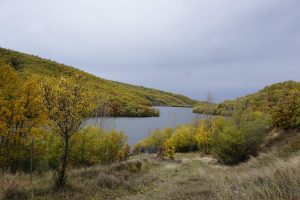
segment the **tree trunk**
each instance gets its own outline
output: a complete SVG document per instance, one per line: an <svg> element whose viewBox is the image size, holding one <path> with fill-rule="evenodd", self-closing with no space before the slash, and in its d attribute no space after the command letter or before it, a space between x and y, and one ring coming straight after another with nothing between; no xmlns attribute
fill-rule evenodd
<svg viewBox="0 0 300 200"><path fill-rule="evenodd" d="M69 142L69 138L66 136L65 135L64 142L63 153L62 155L60 164L57 170L56 178L55 183L55 185L57 189L66 185L66 180L67 178L66 173L67 159L68 155L68 151L69 147L68 148Z"/></svg>

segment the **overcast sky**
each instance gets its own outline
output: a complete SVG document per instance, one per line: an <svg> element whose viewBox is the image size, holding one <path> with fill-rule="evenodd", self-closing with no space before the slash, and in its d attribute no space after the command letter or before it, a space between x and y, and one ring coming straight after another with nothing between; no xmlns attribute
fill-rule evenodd
<svg viewBox="0 0 300 200"><path fill-rule="evenodd" d="M182 94L198 99L203 99L208 91L212 91L218 101L243 95L260 89L266 85L277 82L288 80L300 81L300 0L105 0L0 0L0 46L36 55L80 68L85 71L107 79L151 87Z"/></svg>

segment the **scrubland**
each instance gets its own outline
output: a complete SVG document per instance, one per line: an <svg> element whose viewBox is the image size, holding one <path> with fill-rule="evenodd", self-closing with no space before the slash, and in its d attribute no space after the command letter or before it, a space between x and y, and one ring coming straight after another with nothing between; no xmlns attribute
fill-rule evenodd
<svg viewBox="0 0 300 200"><path fill-rule="evenodd" d="M286 153L283 157L279 152L286 151L290 143L283 146L269 151L247 161L233 166L227 166L220 164L213 158L209 156L203 156L200 152L186 153L177 153L175 160L171 160L158 158L155 154L143 154L131 156L128 161L103 166L95 166L87 168L71 169L68 175L68 186L61 190L55 192L51 188L51 183L52 175L49 171L41 174L34 173L31 183L29 174L18 173L13 175L9 174L2 174L0 181L1 187L0 195L2 199L246 199L300 199L300 154L296 152L290 153Z"/></svg>

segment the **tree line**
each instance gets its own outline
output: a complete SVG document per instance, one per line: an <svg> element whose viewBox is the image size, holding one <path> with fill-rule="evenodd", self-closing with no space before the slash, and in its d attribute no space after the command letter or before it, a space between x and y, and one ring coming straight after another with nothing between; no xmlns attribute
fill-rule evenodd
<svg viewBox="0 0 300 200"><path fill-rule="evenodd" d="M0 168L4 171L9 171L14 173L19 170L28 171L30 160L33 160L35 170L55 169L54 177L55 187L60 187L66 185L67 175L66 168L69 163L75 166L83 166L99 163L108 163L118 160L126 159L130 151L129 147L126 143L126 136L121 132L114 131L106 132L96 127L84 127L86 119L92 117L99 117L110 113L106 108L107 101L103 98L100 98L81 86L85 78L78 73L71 77L61 77L57 79L45 78L41 78L33 75L25 79L19 76L15 70L10 66L0 62ZM34 151L34 158L30 157L30 151Z"/></svg>

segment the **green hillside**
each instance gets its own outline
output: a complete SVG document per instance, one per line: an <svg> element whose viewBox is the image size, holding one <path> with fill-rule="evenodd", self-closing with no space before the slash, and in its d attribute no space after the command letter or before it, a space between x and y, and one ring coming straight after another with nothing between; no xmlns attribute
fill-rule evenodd
<svg viewBox="0 0 300 200"><path fill-rule="evenodd" d="M273 115L275 125L278 125L282 127L294 127L295 125L300 123L298 120L300 116L300 82L290 81L283 82L270 85L255 93L240 97L234 100L227 100L221 103L217 104L202 103L194 108L194 112L199 113L204 113L218 115L230 115L233 113L234 109L238 107L243 110L253 111L257 111ZM287 122L287 119L289 119L291 124L276 124L277 122L280 123ZM278 115L280 118L276 119Z"/></svg>
<svg viewBox="0 0 300 200"><path fill-rule="evenodd" d="M0 48L0 61L3 63L8 64L16 70L20 76L25 79L34 74L42 78L58 78L62 76L72 76L79 73L86 78L84 87L85 87L95 93L100 97L105 97L110 104L112 110L111 115L116 116L154 116L158 114L154 109L150 108L150 106L167 106L190 107L198 102L182 95L162 91L118 82L104 79L82 71L78 69L46 59L43 59L37 56L30 55L2 48Z"/></svg>

